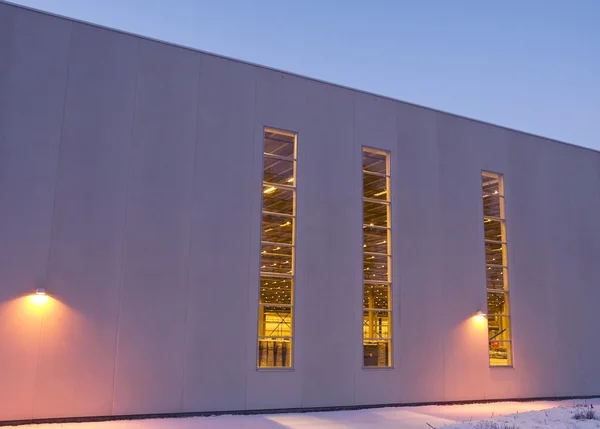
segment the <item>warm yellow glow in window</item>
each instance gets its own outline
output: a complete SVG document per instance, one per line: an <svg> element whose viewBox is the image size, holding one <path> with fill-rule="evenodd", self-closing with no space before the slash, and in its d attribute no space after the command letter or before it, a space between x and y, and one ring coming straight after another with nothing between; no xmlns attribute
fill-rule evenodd
<svg viewBox="0 0 600 429"><path fill-rule="evenodd" d="M363 354L363 367L391 367L392 361L391 262L390 177L390 165L389 152L368 148L363 148L362 156L363 182Z"/></svg>
<svg viewBox="0 0 600 429"><path fill-rule="evenodd" d="M292 364L293 324L293 299L295 262L296 170L296 134L270 129L264 131L262 218L260 273L259 321L258 332L258 368L290 368Z"/></svg>
<svg viewBox="0 0 600 429"><path fill-rule="evenodd" d="M506 226L503 175L487 172L482 172L483 221L485 242L484 246L486 271L488 339L490 366L512 366L512 340L510 319Z"/></svg>

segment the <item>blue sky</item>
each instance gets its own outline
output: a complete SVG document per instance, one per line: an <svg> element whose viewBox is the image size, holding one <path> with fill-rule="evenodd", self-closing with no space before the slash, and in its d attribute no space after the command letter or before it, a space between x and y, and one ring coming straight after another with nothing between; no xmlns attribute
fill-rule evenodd
<svg viewBox="0 0 600 429"><path fill-rule="evenodd" d="M468 0L92 0L12 0L16 3L107 26L313 77L509 127L600 150L600 0L514 0L492 1Z"/></svg>

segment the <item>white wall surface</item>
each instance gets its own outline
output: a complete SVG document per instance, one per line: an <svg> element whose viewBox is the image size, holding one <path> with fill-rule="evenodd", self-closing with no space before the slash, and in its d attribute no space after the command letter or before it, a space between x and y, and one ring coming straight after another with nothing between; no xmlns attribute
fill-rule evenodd
<svg viewBox="0 0 600 429"><path fill-rule="evenodd" d="M600 153L272 70L225 59L0 3L0 420L105 415L263 409L600 394L599 343L596 338L600 244ZM293 371L256 370L263 130L265 126L298 132L297 213L294 367ZM362 199L361 146L365 145L391 151L393 243L393 369L362 369ZM505 177L514 356L514 368L488 368L487 331L470 317L486 304L481 185L481 169L503 173ZM46 306L32 306L27 295L43 286L53 295Z"/></svg>

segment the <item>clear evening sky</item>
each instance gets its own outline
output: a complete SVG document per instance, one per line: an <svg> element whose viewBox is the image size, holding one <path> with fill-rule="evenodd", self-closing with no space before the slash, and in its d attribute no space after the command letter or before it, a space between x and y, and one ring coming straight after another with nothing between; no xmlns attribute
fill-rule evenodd
<svg viewBox="0 0 600 429"><path fill-rule="evenodd" d="M250 0L13 0L13 2L94 23L336 83L583 146L600 150L600 0Z"/></svg>

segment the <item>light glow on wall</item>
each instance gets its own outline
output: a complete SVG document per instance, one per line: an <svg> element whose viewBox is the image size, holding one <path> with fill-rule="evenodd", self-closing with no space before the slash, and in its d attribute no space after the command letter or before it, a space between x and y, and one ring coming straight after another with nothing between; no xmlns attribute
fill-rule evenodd
<svg viewBox="0 0 600 429"><path fill-rule="evenodd" d="M47 304L49 300L49 296L48 296L45 288L37 288L34 294L33 294L29 296L29 300L33 305L37 306L41 306Z"/></svg>
<svg viewBox="0 0 600 429"><path fill-rule="evenodd" d="M487 322L487 315L482 311L478 311L473 317L476 323L481 324L483 324Z"/></svg>
<svg viewBox="0 0 600 429"><path fill-rule="evenodd" d="M29 296L29 301L32 305L39 306L43 306L47 304L50 298L48 295L44 294L33 294Z"/></svg>

